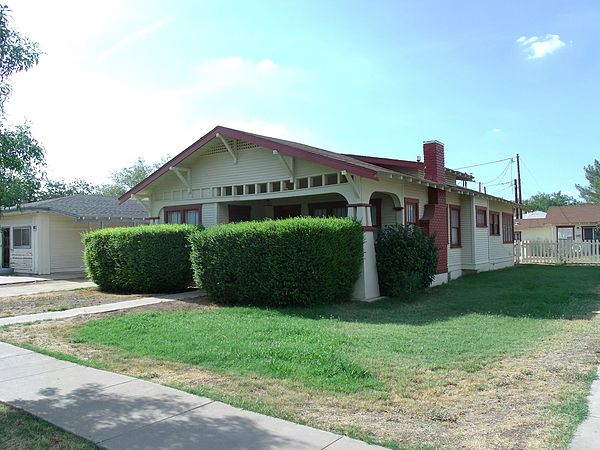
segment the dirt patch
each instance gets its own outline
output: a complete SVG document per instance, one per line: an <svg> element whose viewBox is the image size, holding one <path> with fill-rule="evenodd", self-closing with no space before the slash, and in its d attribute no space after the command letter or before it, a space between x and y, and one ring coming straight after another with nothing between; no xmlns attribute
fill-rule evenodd
<svg viewBox="0 0 600 450"><path fill-rule="evenodd" d="M81 307L91 306L128 300L142 297L141 295L131 294L133 295L105 293L100 291L96 288L87 288L68 291L64 291L7 297L0 297L0 317L4 317L63 310Z"/></svg>
<svg viewBox="0 0 600 450"><path fill-rule="evenodd" d="M70 329L84 322L107 316L102 314L0 329L0 339L17 344L27 343L52 351L66 353L111 370L160 383L187 389L246 408L262 411L331 431L366 433L382 441L391 440L410 447L429 444L454 448L493 448L512 449L557 447L556 433L564 428L563 417L550 413L550 406L557 403L565 389L575 384L597 364L597 355L600 350L600 328L598 319L565 321L563 331L543 341L536 351L520 357L504 357L476 372L416 369L410 386L399 389L391 377L386 381L388 392L370 391L353 394L324 393L288 381L248 375L215 373L200 367L174 362L133 357L110 348L73 342L69 335ZM133 311L185 310L217 308L207 299L195 299L147 306ZM115 312L108 315L125 314L130 312Z"/></svg>

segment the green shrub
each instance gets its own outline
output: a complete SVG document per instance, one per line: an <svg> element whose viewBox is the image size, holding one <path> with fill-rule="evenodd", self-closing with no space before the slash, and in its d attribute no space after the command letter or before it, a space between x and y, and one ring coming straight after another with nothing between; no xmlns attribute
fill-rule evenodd
<svg viewBox="0 0 600 450"><path fill-rule="evenodd" d="M348 299L359 274L363 255L363 232L359 223L351 219L317 218L302 217L282 220L272 220L257 222L245 222L216 226L192 235L192 264L196 283L203 288L216 300L224 303L267 306L304 305L342 301Z"/></svg>
<svg viewBox="0 0 600 450"><path fill-rule="evenodd" d="M393 297L406 295L429 286L433 280L438 262L438 251L433 237L426 236L421 228L415 227L406 228L401 225L383 227L379 232L376 244L377 267L381 294Z"/></svg>
<svg viewBox="0 0 600 450"><path fill-rule="evenodd" d="M109 228L90 232L83 236L85 266L87 275L103 290L110 291L143 293L172 292L184 290L193 284L190 256L189 235L199 227L190 225L152 225L148 226Z"/></svg>

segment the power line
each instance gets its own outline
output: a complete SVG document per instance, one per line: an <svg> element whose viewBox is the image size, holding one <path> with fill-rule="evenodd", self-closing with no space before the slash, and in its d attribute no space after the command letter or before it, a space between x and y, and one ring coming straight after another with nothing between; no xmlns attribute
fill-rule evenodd
<svg viewBox="0 0 600 450"><path fill-rule="evenodd" d="M506 158L494 161L487 162L473 165L461 167L460 167L455 170L460 170L465 169L482 166L485 165L493 164L505 161L511 160L514 158L512 157L508 157L510 158Z"/></svg>
<svg viewBox="0 0 600 450"><path fill-rule="evenodd" d="M488 181L482 182L482 184L486 185L490 183L492 183L500 179L504 178L504 177L508 171L512 164L512 157L510 162L509 160L509 162L500 174L500 175L493 179Z"/></svg>

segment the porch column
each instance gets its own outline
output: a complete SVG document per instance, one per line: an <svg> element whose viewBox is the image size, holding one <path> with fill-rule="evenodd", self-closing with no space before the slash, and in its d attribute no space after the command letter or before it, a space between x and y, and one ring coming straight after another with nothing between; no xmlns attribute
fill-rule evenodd
<svg viewBox="0 0 600 450"><path fill-rule="evenodd" d="M348 204L348 211L349 216L359 221L363 227L363 250L364 256L362 264L360 276L355 284L353 294L353 299L361 301L372 301L380 298L379 284L376 264L374 232L377 228L372 226L371 217L371 205L367 204Z"/></svg>

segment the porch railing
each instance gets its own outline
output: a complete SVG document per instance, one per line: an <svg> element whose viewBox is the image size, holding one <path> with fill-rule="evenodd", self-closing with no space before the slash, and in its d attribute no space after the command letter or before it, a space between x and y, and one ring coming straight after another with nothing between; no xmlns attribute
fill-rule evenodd
<svg viewBox="0 0 600 450"><path fill-rule="evenodd" d="M600 264L600 241L587 241L579 242L568 240L561 240L557 242L545 241L529 241L515 241L514 248L515 263L526 264Z"/></svg>

